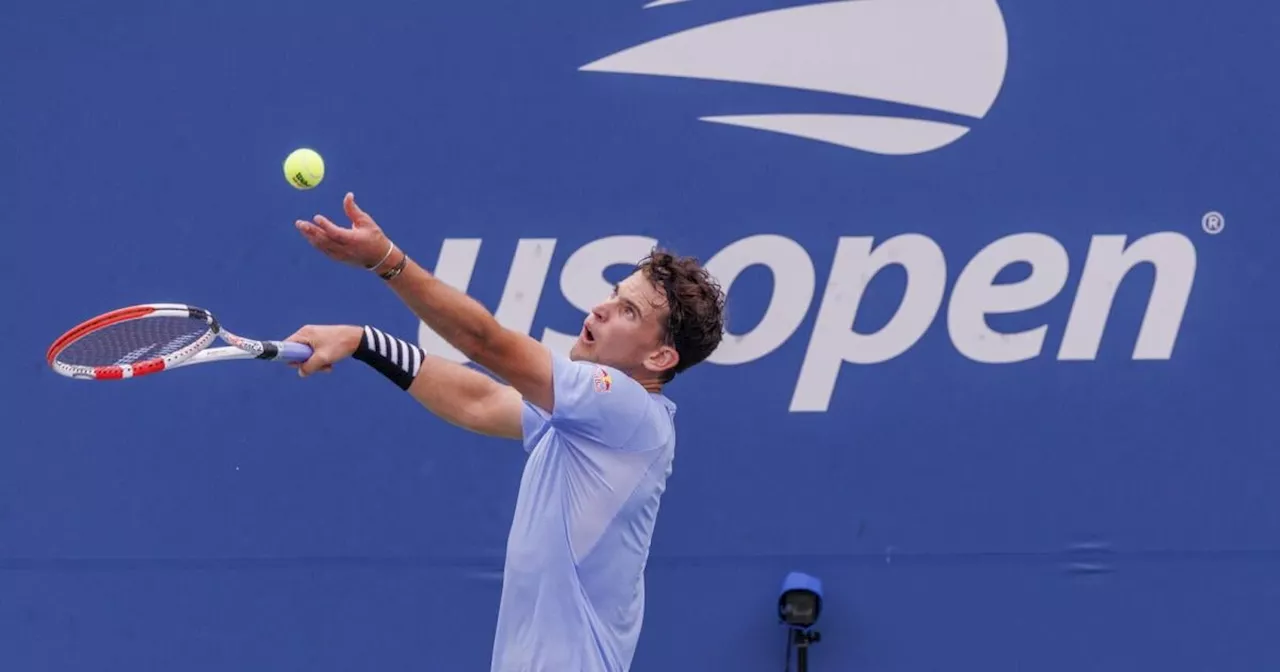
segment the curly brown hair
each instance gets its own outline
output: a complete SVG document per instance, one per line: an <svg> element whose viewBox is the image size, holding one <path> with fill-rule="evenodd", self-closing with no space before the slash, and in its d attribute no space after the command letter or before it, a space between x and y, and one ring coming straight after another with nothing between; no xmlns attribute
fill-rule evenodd
<svg viewBox="0 0 1280 672"><path fill-rule="evenodd" d="M725 294L721 287L696 258L678 255L661 248L654 248L649 255L636 264L636 270L643 272L648 280L665 292L669 311L665 334L666 342L675 348L679 356L677 365L663 373L662 382L670 381L677 374L703 361L713 353L722 340L725 328Z"/></svg>

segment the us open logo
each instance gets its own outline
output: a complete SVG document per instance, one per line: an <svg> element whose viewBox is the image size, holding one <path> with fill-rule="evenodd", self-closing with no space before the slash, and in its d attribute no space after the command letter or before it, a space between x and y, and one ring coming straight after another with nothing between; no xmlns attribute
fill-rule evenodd
<svg viewBox="0 0 1280 672"><path fill-rule="evenodd" d="M872 153L888 155L911 155L937 150L958 140L991 110L1004 82L1008 59L1008 40L1003 16L995 0L846 0L785 8L741 16L688 29L621 50L580 67L581 71L691 78L800 89L902 104L904 116L788 111L699 117L703 121L790 135ZM655 0L644 8L678 5L682 0ZM948 122L908 116L921 111L932 116L947 116Z"/></svg>

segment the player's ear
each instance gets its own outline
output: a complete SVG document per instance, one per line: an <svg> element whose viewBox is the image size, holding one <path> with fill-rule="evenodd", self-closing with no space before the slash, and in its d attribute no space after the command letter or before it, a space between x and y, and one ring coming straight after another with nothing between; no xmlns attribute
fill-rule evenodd
<svg viewBox="0 0 1280 672"><path fill-rule="evenodd" d="M646 369L655 373L660 373L676 366L679 360L679 356L674 347L664 344L649 354L644 363Z"/></svg>

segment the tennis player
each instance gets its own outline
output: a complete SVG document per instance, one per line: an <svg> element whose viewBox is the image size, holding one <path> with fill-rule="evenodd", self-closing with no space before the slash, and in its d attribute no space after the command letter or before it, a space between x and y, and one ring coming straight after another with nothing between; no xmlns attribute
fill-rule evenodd
<svg viewBox="0 0 1280 672"><path fill-rule="evenodd" d="M370 326L305 326L288 339L313 347L313 357L298 365L301 376L327 370L348 356L372 366L444 420L477 433L522 441L528 454L507 543L505 569L491 664L492 672L625 672L630 666L642 625L645 600L644 573L661 496L671 469L676 440L673 419L676 407L662 392L673 377L706 359L722 341L724 297L720 287L696 261L655 249L588 314L568 357L558 356L528 335L504 328L481 304L431 275L389 240L382 230L347 193L343 207L353 226L342 228L323 216L295 224L307 241L330 258L377 273L422 321L475 363L496 375L504 384L472 368L427 354L416 345Z"/></svg>

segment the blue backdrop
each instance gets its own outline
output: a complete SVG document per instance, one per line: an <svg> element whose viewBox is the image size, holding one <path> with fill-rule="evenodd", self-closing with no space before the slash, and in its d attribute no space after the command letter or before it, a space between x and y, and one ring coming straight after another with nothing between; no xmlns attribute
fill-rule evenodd
<svg viewBox="0 0 1280 672"><path fill-rule="evenodd" d="M782 665L785 636L774 615L778 585L791 569L819 575L828 593L812 670L1200 671L1280 669L1280 503L1275 350L1280 140L1273 130L1280 8L1248 3L882 0L812 4L774 0L432 3L429 2L7 3L3 9L3 159L4 431L0 453L0 669L16 671L487 670L505 539L524 455L517 444L476 437L442 423L359 363L301 382L287 367L243 362L102 385L59 378L42 361L46 346L77 321L126 304L173 301L205 306L247 336L283 337L305 323L371 323L449 355L374 276L324 260L291 225L318 212L337 218L348 189L409 253L498 312L503 321L560 348L604 286L654 240L705 258L730 285L731 335L713 361L676 380L680 444L648 571L648 616L633 669L767 671ZM300 145L322 152L329 171L318 189L297 192L284 181L281 159Z"/></svg>

